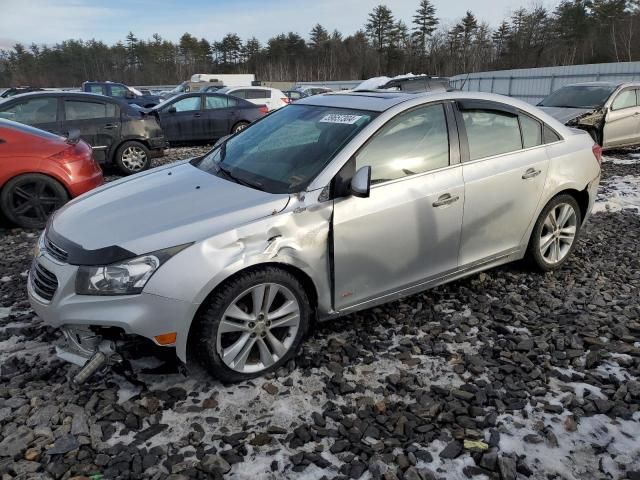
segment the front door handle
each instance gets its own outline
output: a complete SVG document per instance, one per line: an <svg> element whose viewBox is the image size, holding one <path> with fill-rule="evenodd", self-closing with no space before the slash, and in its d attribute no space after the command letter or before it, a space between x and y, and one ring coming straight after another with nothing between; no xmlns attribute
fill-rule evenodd
<svg viewBox="0 0 640 480"><path fill-rule="evenodd" d="M196 118L200 118L201 116L201 114L199 113L195 113L194 116Z"/></svg>
<svg viewBox="0 0 640 480"><path fill-rule="evenodd" d="M440 196L437 201L433 202L432 206L436 208L446 206L454 203L459 200L459 196L452 196L452 195L448 193Z"/></svg>
<svg viewBox="0 0 640 480"><path fill-rule="evenodd" d="M541 173L541 170L537 170L533 168L529 168L522 176L523 181L524 180L533 178L537 176Z"/></svg>
<svg viewBox="0 0 640 480"><path fill-rule="evenodd" d="M117 124L109 123L107 124L105 124L104 127L106 129L113 129L117 128Z"/></svg>

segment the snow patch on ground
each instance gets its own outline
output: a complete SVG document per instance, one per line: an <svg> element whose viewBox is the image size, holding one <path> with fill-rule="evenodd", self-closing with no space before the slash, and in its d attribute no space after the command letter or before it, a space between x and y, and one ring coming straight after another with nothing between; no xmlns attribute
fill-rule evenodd
<svg viewBox="0 0 640 480"><path fill-rule="evenodd" d="M612 163L616 165L631 165L640 164L640 154L631 154L628 156L632 158L622 159L614 157L603 156L602 162L608 162Z"/></svg>
<svg viewBox="0 0 640 480"><path fill-rule="evenodd" d="M628 176L616 176L602 182L601 188L592 211L593 213L604 212L617 212L626 209L635 209L637 213L640 213L640 176L626 175Z"/></svg>
<svg viewBox="0 0 640 480"><path fill-rule="evenodd" d="M544 478L543 474L556 473L566 479L577 480L602 478L606 475L610 478L620 478L624 475L622 467L632 470L640 467L640 443L636 440L640 435L640 412L636 412L631 420L613 420L603 414L580 418L575 432L565 430L564 422L571 413L565 410L560 416L536 411L528 404L525 417L521 413L510 415L500 415L497 420L503 427L500 440L500 450L504 453L514 453L518 455L526 455L528 466L536 472L535 478ZM541 426L553 432L558 441L558 447L547 441L535 444L525 442L524 437L533 434L544 437ZM599 447L600 453L593 446Z"/></svg>

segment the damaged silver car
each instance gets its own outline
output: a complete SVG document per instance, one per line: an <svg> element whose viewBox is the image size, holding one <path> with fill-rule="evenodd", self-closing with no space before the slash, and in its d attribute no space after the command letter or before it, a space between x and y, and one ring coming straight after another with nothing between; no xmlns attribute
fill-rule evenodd
<svg viewBox="0 0 640 480"><path fill-rule="evenodd" d="M640 145L640 83L600 82L590 82L567 85L555 91L538 104L542 110L568 126L582 129L588 132L596 142L606 149L628 147Z"/></svg>
<svg viewBox="0 0 640 480"><path fill-rule="evenodd" d="M65 331L66 344L58 347L58 355L83 367L75 378L80 383L99 368L121 359L127 340L137 336L174 349L180 361L199 360L212 374L225 381L240 381L274 370L293 357L312 323L346 315L525 257L545 271L560 268L568 259L595 200L600 176L600 149L585 132L568 128L529 104L492 94L449 92L427 94L358 92L308 97L271 114L225 140L201 157L165 166L106 185L71 202L55 214L40 239L27 284L32 307L44 321Z"/></svg>

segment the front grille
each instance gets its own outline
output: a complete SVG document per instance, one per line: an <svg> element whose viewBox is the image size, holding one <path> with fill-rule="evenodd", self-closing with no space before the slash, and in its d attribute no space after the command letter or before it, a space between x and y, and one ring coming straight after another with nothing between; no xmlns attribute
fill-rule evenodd
<svg viewBox="0 0 640 480"><path fill-rule="evenodd" d="M57 277L51 272L36 261L34 261L30 274L31 285L36 294L45 300L50 301L53 297L57 289L58 285Z"/></svg>
<svg viewBox="0 0 640 480"><path fill-rule="evenodd" d="M44 243L45 250L49 253L51 257L61 262L66 263L68 258L68 253L64 250L56 245L45 236Z"/></svg>

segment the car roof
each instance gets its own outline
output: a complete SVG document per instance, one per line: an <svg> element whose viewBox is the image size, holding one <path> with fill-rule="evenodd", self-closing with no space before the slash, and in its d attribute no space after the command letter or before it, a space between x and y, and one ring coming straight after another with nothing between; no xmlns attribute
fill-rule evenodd
<svg viewBox="0 0 640 480"><path fill-rule="evenodd" d="M412 93L397 91L392 92L374 91L368 91L336 92L306 97L295 102L294 106L303 105L309 105L382 112L392 108L397 105L413 100L424 99L424 103L431 101L471 100L481 100L501 103L532 114L537 117L556 126L557 122L533 105L514 98L492 93L453 90L447 91Z"/></svg>
<svg viewBox="0 0 640 480"><path fill-rule="evenodd" d="M11 97L7 100L13 100L13 98L22 100L30 98L35 98L43 96L54 97L68 97L88 99L94 99L104 101L108 101L117 103L121 105L128 106L126 101L115 98L102 95L85 92L57 91L41 91L37 92L33 92L22 94L18 97Z"/></svg>

